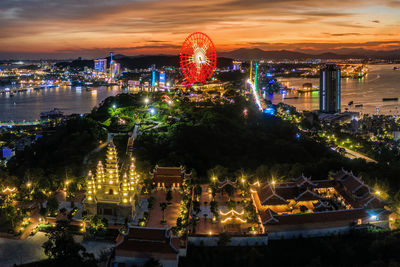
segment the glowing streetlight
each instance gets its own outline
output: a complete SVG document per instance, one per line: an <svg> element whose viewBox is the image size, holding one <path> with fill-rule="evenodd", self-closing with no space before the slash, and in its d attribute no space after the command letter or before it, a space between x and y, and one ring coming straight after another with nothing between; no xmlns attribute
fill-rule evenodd
<svg viewBox="0 0 400 267"><path fill-rule="evenodd" d="M33 185L29 182L26 184L28 188L29 188Z"/></svg>
<svg viewBox="0 0 400 267"><path fill-rule="evenodd" d="M114 110L116 109L116 105L115 104L112 106Z"/></svg>
<svg viewBox="0 0 400 267"><path fill-rule="evenodd" d="M155 110L156 109L152 108L150 110L151 115L154 115L155 114Z"/></svg>
<svg viewBox="0 0 400 267"><path fill-rule="evenodd" d="M149 99L147 98L145 98L144 101L146 105L149 103Z"/></svg>

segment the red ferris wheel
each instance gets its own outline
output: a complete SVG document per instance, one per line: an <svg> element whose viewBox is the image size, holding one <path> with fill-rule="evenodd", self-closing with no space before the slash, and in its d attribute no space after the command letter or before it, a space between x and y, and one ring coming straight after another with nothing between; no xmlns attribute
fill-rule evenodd
<svg viewBox="0 0 400 267"><path fill-rule="evenodd" d="M200 32L196 32L189 35L185 40L182 46L180 54L180 65L182 73L189 84L193 84L197 82L205 82L206 80L211 78L216 68L216 64L217 60L216 50L213 43L209 37L205 34Z"/></svg>

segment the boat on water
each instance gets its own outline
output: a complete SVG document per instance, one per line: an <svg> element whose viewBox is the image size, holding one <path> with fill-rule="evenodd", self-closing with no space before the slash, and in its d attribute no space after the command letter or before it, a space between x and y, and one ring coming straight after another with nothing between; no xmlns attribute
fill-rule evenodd
<svg viewBox="0 0 400 267"><path fill-rule="evenodd" d="M53 110L46 112L41 112L40 115L40 119L43 120L52 120L60 118L63 118L64 116L63 112L59 109L58 108L54 108Z"/></svg>
<svg viewBox="0 0 400 267"><path fill-rule="evenodd" d="M355 105L355 108L362 108L363 106L363 104L359 104Z"/></svg>
<svg viewBox="0 0 400 267"><path fill-rule="evenodd" d="M398 101L398 98L396 97L392 98L382 98L382 101L386 102L391 101Z"/></svg>
<svg viewBox="0 0 400 267"><path fill-rule="evenodd" d="M348 106L354 105L352 104L355 102L351 101L348 103Z"/></svg>
<svg viewBox="0 0 400 267"><path fill-rule="evenodd" d="M394 68L393 66L393 70L399 70L400 68L400 67L395 66Z"/></svg>

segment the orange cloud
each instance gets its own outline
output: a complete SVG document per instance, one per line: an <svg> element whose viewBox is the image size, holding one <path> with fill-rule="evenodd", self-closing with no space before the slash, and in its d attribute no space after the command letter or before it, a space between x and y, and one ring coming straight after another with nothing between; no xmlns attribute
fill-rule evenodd
<svg viewBox="0 0 400 267"><path fill-rule="evenodd" d="M249 1L237 0L204 0L200 1L186 0L143 1L121 0L59 0L55 1L37 0L24 1L2 0L0 4L0 57L14 56L35 57L47 56L70 57L76 56L97 57L111 50L129 54L160 53L177 54L181 43L188 34L194 31L202 31L210 35L219 51L225 51L246 46L262 47L266 49L327 50L359 47L373 49L391 49L397 45L396 36L400 36L400 24L398 17L400 2L391 0L336 0L333 6L330 0L253 0Z"/></svg>

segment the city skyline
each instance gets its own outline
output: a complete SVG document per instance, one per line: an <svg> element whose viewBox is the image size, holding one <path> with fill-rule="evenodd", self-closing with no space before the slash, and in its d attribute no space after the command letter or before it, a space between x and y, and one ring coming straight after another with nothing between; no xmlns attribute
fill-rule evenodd
<svg viewBox="0 0 400 267"><path fill-rule="evenodd" d="M277 1L221 1L209 0L200 2L190 1L112 1L58 1L52 4L45 0L19 1L11 1L7 0L0 3L0 27L2 34L0 38L0 59L13 58L30 59L47 58L73 58L79 56L86 58L93 58L103 56L109 51L128 55L151 54L177 54L181 44L189 32L198 31L206 32L213 40L219 53L244 47L268 50L292 50L310 53L354 51L351 49L392 50L400 48L400 41L398 37L400 33L400 1L365 1L357 0L349 2L343 0L335 1L335 8L327 1L310 0L306 1L289 0Z"/></svg>

